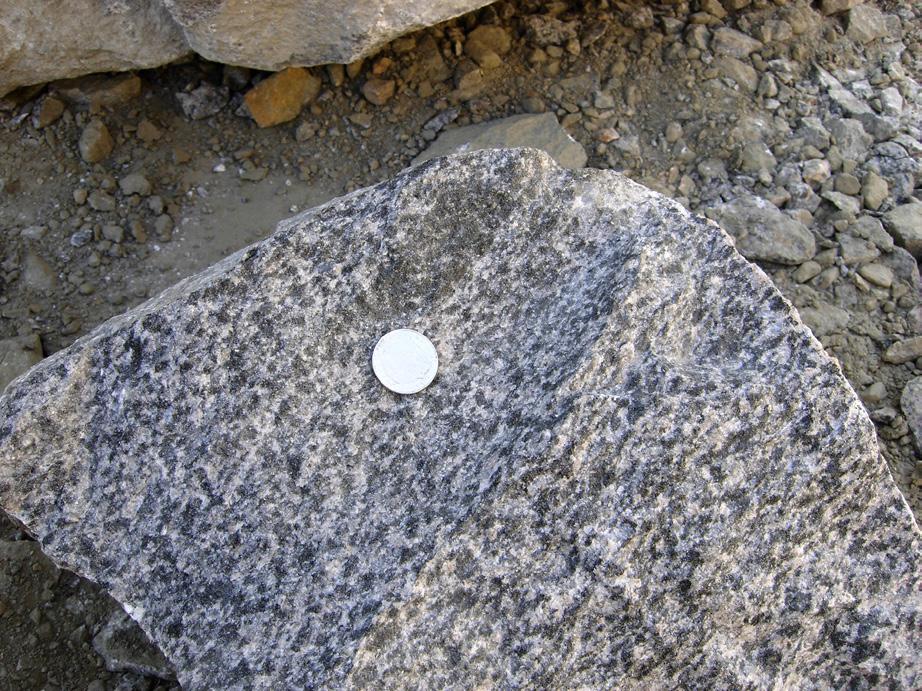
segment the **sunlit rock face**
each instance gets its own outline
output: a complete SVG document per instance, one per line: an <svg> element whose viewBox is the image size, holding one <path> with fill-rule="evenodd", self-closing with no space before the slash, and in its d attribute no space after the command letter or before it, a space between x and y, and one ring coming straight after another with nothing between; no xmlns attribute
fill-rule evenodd
<svg viewBox="0 0 922 691"><path fill-rule="evenodd" d="M739 255L723 230L612 171L566 171L535 150L493 150L436 160L282 222L273 235L108 323L15 381L0 400L0 505L28 528L54 560L104 585L164 652L185 688L708 687L919 686L919 532L879 453L872 424L841 373L762 272ZM375 379L369 360L378 337L401 326L424 333L438 349L439 374L426 390L407 397L390 392Z"/></svg>

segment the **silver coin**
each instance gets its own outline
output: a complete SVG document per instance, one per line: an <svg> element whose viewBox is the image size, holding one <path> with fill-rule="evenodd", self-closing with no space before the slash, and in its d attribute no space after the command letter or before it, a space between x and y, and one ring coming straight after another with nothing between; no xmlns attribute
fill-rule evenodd
<svg viewBox="0 0 922 691"><path fill-rule="evenodd" d="M382 384L390 390L400 394L414 394L424 389L434 380L438 367L438 357L435 347L427 337L418 331L403 328L392 331L381 337L375 346L372 355L372 365L374 373Z"/></svg>

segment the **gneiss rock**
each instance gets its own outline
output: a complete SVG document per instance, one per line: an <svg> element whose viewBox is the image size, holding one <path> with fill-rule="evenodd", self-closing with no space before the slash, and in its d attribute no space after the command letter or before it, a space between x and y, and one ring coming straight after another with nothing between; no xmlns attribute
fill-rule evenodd
<svg viewBox="0 0 922 691"><path fill-rule="evenodd" d="M413 160L415 164L452 153L488 149L524 147L544 150L562 167L575 169L585 167L587 156L581 144L573 139L560 125L552 112L534 115L519 115L464 127L446 130L422 153Z"/></svg>
<svg viewBox="0 0 922 691"><path fill-rule="evenodd" d="M735 238L737 249L748 259L767 261L782 264L800 264L812 258L816 253L815 239L807 227L786 215L770 202L751 195L741 195L730 202L714 208L711 212L717 221Z"/></svg>
<svg viewBox="0 0 922 691"><path fill-rule="evenodd" d="M49 555L106 587L170 659L184 688L615 687L626 685L739 687L919 685L920 534L878 451L874 428L850 386L767 278L735 252L724 233L676 204L610 171L563 171L537 151L486 151L432 162L281 223L276 233L105 325L41 363L0 398L0 503L38 538ZM368 363L378 337L398 326L425 332L439 350L440 374L423 393L401 397L380 386Z"/></svg>

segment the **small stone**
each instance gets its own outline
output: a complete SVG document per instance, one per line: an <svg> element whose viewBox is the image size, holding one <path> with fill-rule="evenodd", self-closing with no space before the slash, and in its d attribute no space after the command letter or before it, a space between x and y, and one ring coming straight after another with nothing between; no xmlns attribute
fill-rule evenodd
<svg viewBox="0 0 922 691"><path fill-rule="evenodd" d="M856 176L848 173L843 173L836 176L835 183L835 191L851 196L856 196L860 194L861 188L861 183Z"/></svg>
<svg viewBox="0 0 922 691"><path fill-rule="evenodd" d="M89 194L88 199L89 206L96 211L107 212L115 210L116 204L114 197L100 190L95 190Z"/></svg>
<svg viewBox="0 0 922 691"><path fill-rule="evenodd" d="M33 117L33 124L37 129L41 129L50 125L57 121L63 115L65 108L65 104L60 100L52 96L47 96L40 103Z"/></svg>
<svg viewBox="0 0 922 691"><path fill-rule="evenodd" d="M105 225L102 229L102 234L105 239L118 244L123 242L125 234L123 228L118 225Z"/></svg>
<svg viewBox="0 0 922 691"><path fill-rule="evenodd" d="M764 171L773 171L776 165L776 160L770 149L762 141L756 141L745 145L740 153L740 169L744 172L757 174Z"/></svg>
<svg viewBox="0 0 922 691"><path fill-rule="evenodd" d="M316 127L313 122L306 121L302 121L295 130L295 138L297 142L304 142L314 137L316 133Z"/></svg>
<svg viewBox="0 0 922 691"><path fill-rule="evenodd" d="M900 401L900 406L906 419L906 422L914 438L917 450L922 451L922 377L915 377L908 381L901 394Z"/></svg>
<svg viewBox="0 0 922 691"><path fill-rule="evenodd" d="M816 252L815 240L812 233L802 224L787 216L776 207L763 199L751 195L739 197L714 209L714 218L735 238L737 248L746 258L790 265L799 265L812 258Z"/></svg>
<svg viewBox="0 0 922 691"><path fill-rule="evenodd" d="M854 223L849 226L849 230L855 235L870 241L883 252L891 252L894 248L894 242L892 237L885 231L881 222L876 218L864 215L858 218Z"/></svg>
<svg viewBox="0 0 922 691"><path fill-rule="evenodd" d="M581 144L575 141L558 122L553 112L537 115L519 115L460 128L445 130L436 141L413 161L414 165L458 151L472 151L484 149L528 147L545 151L562 167L574 169L585 167L587 160L587 155Z"/></svg>
<svg viewBox="0 0 922 691"><path fill-rule="evenodd" d="M394 96L396 88L396 82L393 80L387 80L376 78L370 78L362 87L362 94L372 105L383 106Z"/></svg>
<svg viewBox="0 0 922 691"><path fill-rule="evenodd" d="M39 225L32 225L20 230L20 236L25 239L36 241L42 239L47 233L47 227Z"/></svg>
<svg viewBox="0 0 922 691"><path fill-rule="evenodd" d="M878 404L886 398L887 394L885 385L882 382L878 381L873 383L861 393L861 399L868 405L874 405Z"/></svg>
<svg viewBox="0 0 922 691"><path fill-rule="evenodd" d="M861 4L849 10L848 15L848 23L846 35L854 41L861 43L868 43L887 35L887 21L882 11L873 5Z"/></svg>
<svg viewBox="0 0 922 691"><path fill-rule="evenodd" d="M918 259L922 257L922 203L918 202L897 206L884 216L884 223L898 245L903 247Z"/></svg>
<svg viewBox="0 0 922 691"><path fill-rule="evenodd" d="M137 172L126 175L119 180L119 186L123 194L127 196L137 194L137 195L146 196L150 194L152 189L150 182L142 173Z"/></svg>
<svg viewBox="0 0 922 691"><path fill-rule="evenodd" d="M849 10L863 2L863 0L821 0L820 5L820 11L825 15L830 15L840 13Z"/></svg>
<svg viewBox="0 0 922 691"><path fill-rule="evenodd" d="M465 53L482 67L488 69L492 69L499 66L502 62L501 56L509 52L511 45L511 39L507 31L500 26L488 25L483 25L476 28L468 35L464 48Z"/></svg>
<svg viewBox="0 0 922 691"><path fill-rule="evenodd" d="M812 159L804 162L802 176L805 181L819 185L826 181L831 175L831 170L828 161L821 159Z"/></svg>
<svg viewBox="0 0 922 691"><path fill-rule="evenodd" d="M855 198L833 190L822 192L821 197L834 205L838 209L856 217L860 211L860 202Z"/></svg>
<svg viewBox="0 0 922 691"><path fill-rule="evenodd" d="M200 86L190 92L179 92L175 94L185 115L192 120L198 120L208 118L220 112L229 100L229 89L225 86L216 86L204 81Z"/></svg>
<svg viewBox="0 0 922 691"><path fill-rule="evenodd" d="M359 113L354 113L348 116L349 121L358 126L364 129L368 129L372 126L373 120L373 114L366 112L357 112Z"/></svg>
<svg viewBox="0 0 922 691"><path fill-rule="evenodd" d="M683 137L683 128L680 123L673 121L666 126L665 133L665 138L668 143L674 143Z"/></svg>
<svg viewBox="0 0 922 691"><path fill-rule="evenodd" d="M31 289L44 292L52 292L58 285L58 279L56 271L53 268L43 257L32 251L28 251L26 254L22 263L22 279L26 286Z"/></svg>
<svg viewBox="0 0 922 691"><path fill-rule="evenodd" d="M889 194L889 187L887 181L871 170L865 177L861 190L864 206L869 209L874 210L878 210Z"/></svg>
<svg viewBox="0 0 922 691"><path fill-rule="evenodd" d="M868 148L873 142L873 138L865 132L864 128L858 119L838 118L830 122L829 129L839 150L844 158L856 161L863 161L866 157Z"/></svg>
<svg viewBox="0 0 922 691"><path fill-rule="evenodd" d="M153 123L150 120L144 119L138 123L136 134L145 144L152 144L159 140L162 136L161 130Z"/></svg>
<svg viewBox="0 0 922 691"><path fill-rule="evenodd" d="M753 93L757 90L759 81L758 73L748 62L729 56L721 56L715 62L715 66L722 76L730 79L740 86L746 93Z"/></svg>
<svg viewBox="0 0 922 691"><path fill-rule="evenodd" d="M828 335L846 332L851 316L846 310L828 303L820 302L814 307L805 307L798 310L802 319L818 338L822 338Z"/></svg>
<svg viewBox="0 0 922 691"><path fill-rule="evenodd" d="M303 107L313 101L319 93L322 85L322 79L303 67L290 67L267 77L245 94L244 101L251 116L261 128L270 127L297 118Z"/></svg>
<svg viewBox="0 0 922 691"><path fill-rule="evenodd" d="M345 66L341 64L330 64L324 67L331 85L338 88L344 84L346 79Z"/></svg>
<svg viewBox="0 0 922 691"><path fill-rule="evenodd" d="M74 201L79 207L86 203L88 195L88 191L84 188L77 188L73 190L72 196Z"/></svg>
<svg viewBox="0 0 922 691"><path fill-rule="evenodd" d="M94 240L94 233L92 227L83 227L70 236L69 241L70 245L77 248L85 246Z"/></svg>
<svg viewBox="0 0 922 691"><path fill-rule="evenodd" d="M922 336L917 336L893 343L885 352L883 356L884 361L895 364L900 364L913 361L922 356Z"/></svg>
<svg viewBox="0 0 922 691"><path fill-rule="evenodd" d="M805 283L821 273L823 267L818 263L812 260L802 263L793 273L792 276L797 283Z"/></svg>
<svg viewBox="0 0 922 691"><path fill-rule="evenodd" d="M82 158L89 163L99 162L107 158L112 151L114 142L105 124L100 119L92 119L81 134L78 147Z"/></svg>
<svg viewBox="0 0 922 691"><path fill-rule="evenodd" d="M151 212L155 215L159 215L163 213L165 206L162 198L158 195L152 195L147 200L147 205Z"/></svg>
<svg viewBox="0 0 922 691"><path fill-rule="evenodd" d="M711 48L716 55L725 55L739 59L744 58L763 47L761 42L739 31L725 27L714 30L711 44Z"/></svg>
<svg viewBox="0 0 922 691"><path fill-rule="evenodd" d="M158 238L162 241L169 241L171 238L174 226L173 219L167 214L162 214L154 220L154 229Z"/></svg>
<svg viewBox="0 0 922 691"><path fill-rule="evenodd" d="M882 90L879 96L883 112L887 115L897 117L901 115L904 107L904 101L902 95L896 87L889 87Z"/></svg>
<svg viewBox="0 0 922 691"><path fill-rule="evenodd" d="M891 269L879 263L871 263L860 267L858 270L859 274L867 281L882 288L890 288L893 282L893 273Z"/></svg>

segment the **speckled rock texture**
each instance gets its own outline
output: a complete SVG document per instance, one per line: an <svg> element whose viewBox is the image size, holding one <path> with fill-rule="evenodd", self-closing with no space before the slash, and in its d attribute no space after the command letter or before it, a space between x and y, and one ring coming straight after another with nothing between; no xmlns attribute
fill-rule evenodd
<svg viewBox="0 0 922 691"><path fill-rule="evenodd" d="M104 585L167 655L184 688L780 688L920 685L920 533L877 448L873 426L841 373L763 273L739 256L723 230L611 171L565 171L540 152L493 150L434 160L281 223L274 235L107 323L14 382L0 401L0 503L36 537L54 560ZM440 371L422 393L403 397L383 389L369 368L375 340L397 326L425 332L439 350Z"/></svg>

